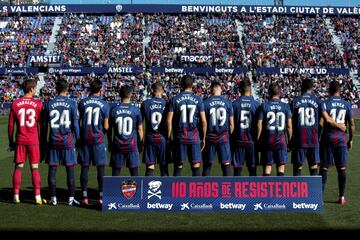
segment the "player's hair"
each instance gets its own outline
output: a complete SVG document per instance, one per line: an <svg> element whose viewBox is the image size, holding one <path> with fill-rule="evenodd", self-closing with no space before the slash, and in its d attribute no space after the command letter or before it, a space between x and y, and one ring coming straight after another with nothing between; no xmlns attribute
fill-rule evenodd
<svg viewBox="0 0 360 240"><path fill-rule="evenodd" d="M29 79L25 80L22 84L22 88L25 94L30 92L31 90L37 86L37 83L35 79Z"/></svg>
<svg viewBox="0 0 360 240"><path fill-rule="evenodd" d="M329 90L328 90L330 95L334 95L336 93L341 91L341 87L339 82L335 80L334 80L330 82L329 86Z"/></svg>
<svg viewBox="0 0 360 240"><path fill-rule="evenodd" d="M97 93L102 89L103 85L101 81L102 80L96 79L94 80L90 83L90 90L92 94Z"/></svg>
<svg viewBox="0 0 360 240"><path fill-rule="evenodd" d="M277 96L280 95L281 92L281 88L279 84L275 82L274 82L270 84L268 91L269 97Z"/></svg>
<svg viewBox="0 0 360 240"><path fill-rule="evenodd" d="M242 80L239 85L239 91L242 95L243 94L246 92L251 90L251 84L250 80L246 79L244 80Z"/></svg>
<svg viewBox="0 0 360 240"><path fill-rule="evenodd" d="M213 90L213 89L218 87L221 88L222 87L221 83L217 81L213 81L211 84L210 89Z"/></svg>
<svg viewBox="0 0 360 240"><path fill-rule="evenodd" d="M181 79L181 85L182 89L185 89L192 88L193 84L193 80L191 76L189 75L184 75Z"/></svg>
<svg viewBox="0 0 360 240"><path fill-rule="evenodd" d="M308 78L307 78L303 80L301 86L301 92L304 93L312 89L313 89L313 85L314 85L312 80Z"/></svg>
<svg viewBox="0 0 360 240"><path fill-rule="evenodd" d="M67 91L68 91L69 88L69 84L65 79L61 79L57 81L56 84L56 88L55 86L57 93L61 93Z"/></svg>
<svg viewBox="0 0 360 240"><path fill-rule="evenodd" d="M153 92L159 92L164 90L164 86L163 84L159 82L156 82L152 84L151 88Z"/></svg>
<svg viewBox="0 0 360 240"><path fill-rule="evenodd" d="M120 94L121 99L128 98L130 98L133 91L132 87L131 87L128 85L123 85L120 90L119 96Z"/></svg>

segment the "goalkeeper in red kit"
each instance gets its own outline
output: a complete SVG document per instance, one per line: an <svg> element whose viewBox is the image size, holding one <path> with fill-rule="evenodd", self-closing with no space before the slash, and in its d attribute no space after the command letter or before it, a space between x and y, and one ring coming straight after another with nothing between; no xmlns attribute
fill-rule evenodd
<svg viewBox="0 0 360 240"><path fill-rule="evenodd" d="M9 117L8 129L9 147L10 151L15 150L15 159L14 157L15 167L13 178L14 203L20 203L19 193L20 189L22 172L27 156L31 165L32 179L36 203L38 205L42 204L46 201L42 199L40 191L40 174L38 169L40 160L40 149L39 132L41 124L42 102L33 98L36 92L37 82L31 78L23 82L22 87L24 92L24 96L18 99L13 101ZM14 142L14 137L13 139L15 127L16 125L16 137Z"/></svg>

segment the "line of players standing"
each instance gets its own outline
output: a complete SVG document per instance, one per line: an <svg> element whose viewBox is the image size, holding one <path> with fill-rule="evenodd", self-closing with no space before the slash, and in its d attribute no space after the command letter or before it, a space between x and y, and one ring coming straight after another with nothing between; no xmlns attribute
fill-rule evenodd
<svg viewBox="0 0 360 240"><path fill-rule="evenodd" d="M328 101L322 102L313 94L313 83L309 78L302 82L302 95L298 97L289 105L280 101L281 87L276 83L272 83L268 90L269 100L261 105L252 97L250 80L242 80L239 86L240 97L233 103L222 96L222 85L214 81L211 86L212 95L204 100L192 92L193 80L188 74L181 78L182 92L168 102L163 98L164 92L163 85L157 82L152 85L153 98L144 101L140 109L131 103L132 88L126 85L120 88L121 102L111 109L101 96L102 82L96 79L90 84L91 96L81 101L78 105L67 97L69 85L65 80L59 80L56 84L56 89L59 95L45 104L33 98L36 92L36 81L27 79L23 85L25 96L13 102L9 118L9 148L15 151L15 161L16 165L13 177L14 195L14 203L20 203L19 195L22 171L27 155L30 162L36 203L41 204L45 202L40 193L40 175L38 169L39 162L44 158L49 165L48 182L51 197L50 204L57 205L56 190L56 172L59 164L66 167L69 196L69 205L80 205L75 199L75 186L74 167L78 162L81 166L80 180L83 198L81 204L89 205L87 189L88 181L88 173L90 165L96 166L99 191L98 203L102 204L103 177L107 160L105 141L106 134L108 139L108 148L111 154L110 164L113 176L119 176L122 168L128 167L132 176L139 176L138 169L140 165L139 153L143 152L143 161L146 165L146 176L154 176L155 165L159 163L161 176L169 176L168 163L174 163L174 176L181 176L184 163L189 159L193 176L201 176L200 167L203 162L202 176L209 176L217 154L224 176L231 176L230 169L231 163L234 169L233 176L240 176L245 164L251 177L257 175L256 166L263 166L263 176L271 176L272 164L276 164L277 176L284 176L285 166L288 161L288 151L292 151L293 175L299 177L305 158L308 162L311 176L319 175L319 164L324 187L326 182L328 168L335 165L338 171L339 189L339 203L345 204L344 194L346 179L345 171L348 161L348 152L351 148L355 128L351 105L340 98L341 87L337 81L330 82ZM13 137L15 123L17 128L16 142ZM346 141L347 125L350 139ZM147 132L143 132L143 119ZM79 153L76 159L76 147Z"/></svg>

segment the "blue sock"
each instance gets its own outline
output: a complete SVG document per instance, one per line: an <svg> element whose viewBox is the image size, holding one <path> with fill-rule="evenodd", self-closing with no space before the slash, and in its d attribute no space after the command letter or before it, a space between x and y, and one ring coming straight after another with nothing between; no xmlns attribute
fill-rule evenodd
<svg viewBox="0 0 360 240"><path fill-rule="evenodd" d="M294 166L293 171L293 176L301 176L301 169L300 169L296 166Z"/></svg>
<svg viewBox="0 0 360 240"><path fill-rule="evenodd" d="M234 168L234 176L241 176L242 170L242 168L240 167L238 168Z"/></svg>
<svg viewBox="0 0 360 240"><path fill-rule="evenodd" d="M138 167L134 167L136 168L131 168L129 169L130 171L131 176L139 176L138 171Z"/></svg>
<svg viewBox="0 0 360 240"><path fill-rule="evenodd" d="M211 174L210 175L212 165L210 164L204 164L203 169L202 176L210 176Z"/></svg>
<svg viewBox="0 0 360 240"><path fill-rule="evenodd" d="M50 192L50 195L51 197L55 197L56 195L56 176L57 166L49 166L48 177L48 184Z"/></svg>
<svg viewBox="0 0 360 240"><path fill-rule="evenodd" d="M310 169L310 175L313 176L318 176L319 175L317 167L316 169Z"/></svg>
<svg viewBox="0 0 360 240"><path fill-rule="evenodd" d="M67 177L67 184L69 195L69 197L74 197L75 195L75 181L74 170L74 166L68 166L66 167Z"/></svg>
<svg viewBox="0 0 360 240"><path fill-rule="evenodd" d="M327 173L328 171L324 169L322 169L320 170L320 174L322 177L322 190L324 193L326 183L327 181Z"/></svg>
<svg viewBox="0 0 360 240"><path fill-rule="evenodd" d="M339 193L339 197L343 197L344 195L346 183L346 174L345 170L340 170L342 169L338 170L338 181Z"/></svg>
<svg viewBox="0 0 360 240"><path fill-rule="evenodd" d="M154 176L154 169L146 168L145 176Z"/></svg>
<svg viewBox="0 0 360 240"><path fill-rule="evenodd" d="M182 176L182 168L177 167L179 166L174 166L174 176Z"/></svg>
<svg viewBox="0 0 360 240"><path fill-rule="evenodd" d="M88 185L88 176L89 166L82 166L81 169L80 179L82 192L86 191L87 193Z"/></svg>
<svg viewBox="0 0 360 240"><path fill-rule="evenodd" d="M169 176L168 167L168 165L166 164L161 164L160 167L160 172L161 176Z"/></svg>
<svg viewBox="0 0 360 240"><path fill-rule="evenodd" d="M121 168L119 168L113 167L112 170L112 176L120 176Z"/></svg>
<svg viewBox="0 0 360 240"><path fill-rule="evenodd" d="M201 176L200 171L200 167L194 168L193 166L192 168L192 175L195 176Z"/></svg>
<svg viewBox="0 0 360 240"><path fill-rule="evenodd" d="M97 169L97 178L99 191L102 192L103 190L103 178L105 174L105 166L98 166Z"/></svg>

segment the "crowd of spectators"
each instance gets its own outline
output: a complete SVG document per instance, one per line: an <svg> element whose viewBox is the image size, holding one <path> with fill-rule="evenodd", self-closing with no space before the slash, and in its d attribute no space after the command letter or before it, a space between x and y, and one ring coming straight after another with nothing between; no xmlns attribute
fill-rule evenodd
<svg viewBox="0 0 360 240"><path fill-rule="evenodd" d="M32 55L43 55L46 51L54 24L54 17L32 17L15 16L11 17L0 17L0 67L23 67L27 66L28 57Z"/></svg>
<svg viewBox="0 0 360 240"><path fill-rule="evenodd" d="M360 67L360 21L359 17L340 17L336 16L338 17L331 18L332 21L337 34L340 37L341 43L344 49L344 53L343 57L348 66L348 67L356 69L356 68Z"/></svg>
<svg viewBox="0 0 360 240"><path fill-rule="evenodd" d="M191 14L181 15L150 14L152 15L145 15L145 23L149 40L148 46L146 48L146 66L204 66L209 66L230 67L243 66L244 57L241 48L235 19L233 15L224 14L215 16L211 14L205 15ZM181 56L205 56L210 59L200 59L196 61L188 61Z"/></svg>
<svg viewBox="0 0 360 240"><path fill-rule="evenodd" d="M106 67L110 66L115 67L130 65L142 67L144 65L143 48L143 37L145 28L142 23L143 15L141 13L133 15L131 14L110 16L93 16L81 14L79 15L72 14L63 16L58 33L53 54L63 56L63 66L68 67Z"/></svg>
<svg viewBox="0 0 360 240"><path fill-rule="evenodd" d="M261 15L240 15L239 17L244 27L244 33L243 41L246 53L246 64L254 68L259 67L292 67L296 68L307 67L344 67L344 61L336 46L333 42L331 33L327 30L324 18L317 16L282 16L272 15L274 16Z"/></svg>

